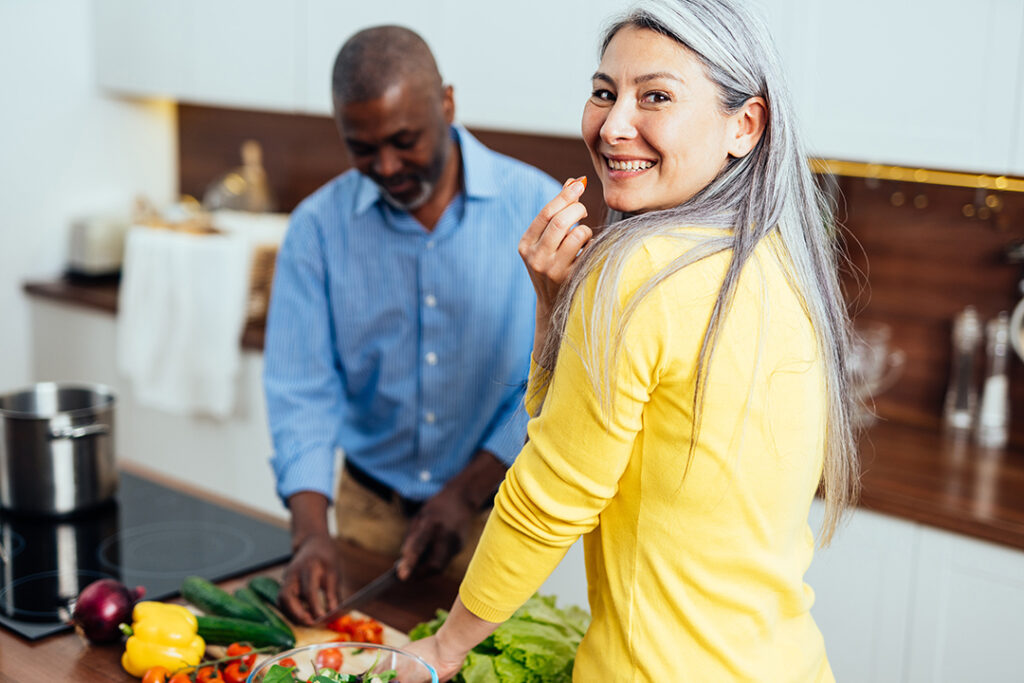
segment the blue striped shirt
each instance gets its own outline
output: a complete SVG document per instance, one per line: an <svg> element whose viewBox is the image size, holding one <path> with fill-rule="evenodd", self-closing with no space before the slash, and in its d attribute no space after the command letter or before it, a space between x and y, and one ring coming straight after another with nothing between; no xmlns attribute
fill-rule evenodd
<svg viewBox="0 0 1024 683"><path fill-rule="evenodd" d="M339 176L305 199L293 214L277 259L266 334L264 384L275 452L271 460L283 500L300 491L318 491L333 500L334 452L340 446L352 463L409 499L422 500L433 496L483 448L510 465L523 444L527 417L521 404L532 344L535 295L516 247L530 221L560 189L559 184L535 168L487 149L463 128L452 127L461 149L464 188L447 208L432 233L407 213L385 203L375 183L353 169Z"/></svg>

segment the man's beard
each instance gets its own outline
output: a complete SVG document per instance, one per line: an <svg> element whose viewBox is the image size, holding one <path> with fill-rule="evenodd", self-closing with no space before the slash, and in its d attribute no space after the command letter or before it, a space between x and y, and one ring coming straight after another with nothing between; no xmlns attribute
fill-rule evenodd
<svg viewBox="0 0 1024 683"><path fill-rule="evenodd" d="M420 184L421 190L417 196L410 200L406 201L400 200L389 193L382 186L381 191L381 195L386 202L394 208L410 212L414 211L426 204L432 196L436 186L435 182L422 181Z"/></svg>

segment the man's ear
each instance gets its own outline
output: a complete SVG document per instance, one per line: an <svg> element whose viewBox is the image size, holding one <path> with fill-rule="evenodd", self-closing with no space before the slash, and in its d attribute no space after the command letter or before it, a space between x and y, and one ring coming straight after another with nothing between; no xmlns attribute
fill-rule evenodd
<svg viewBox="0 0 1024 683"><path fill-rule="evenodd" d="M728 134L727 147L728 154L733 157L740 158L746 156L756 145L762 136L767 123L768 112L766 102L762 97L756 96L748 99L737 112L731 115L731 123Z"/></svg>
<svg viewBox="0 0 1024 683"><path fill-rule="evenodd" d="M455 106L453 88L451 85L444 85L442 92L442 106L446 121L450 125L455 121Z"/></svg>

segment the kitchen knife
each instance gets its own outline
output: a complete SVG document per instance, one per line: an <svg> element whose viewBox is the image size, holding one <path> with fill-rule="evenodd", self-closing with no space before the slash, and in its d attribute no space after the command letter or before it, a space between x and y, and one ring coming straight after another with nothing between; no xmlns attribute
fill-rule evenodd
<svg viewBox="0 0 1024 683"><path fill-rule="evenodd" d="M334 609L330 611L324 616L316 620L311 626L319 627L331 622L350 611L368 602L398 582L397 567L397 561L392 567L345 599Z"/></svg>

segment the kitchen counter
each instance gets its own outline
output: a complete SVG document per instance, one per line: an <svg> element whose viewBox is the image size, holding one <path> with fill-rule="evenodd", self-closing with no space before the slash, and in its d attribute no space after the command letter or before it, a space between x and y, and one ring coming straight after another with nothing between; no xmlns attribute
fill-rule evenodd
<svg viewBox="0 0 1024 683"><path fill-rule="evenodd" d="M1017 448L987 452L969 443L959 442L943 434L937 426L904 424L892 421L881 421L865 433L861 443L862 479L863 488L860 505L870 510L1024 550L1024 450ZM34 296L113 313L117 311L117 284L87 284L58 280L25 284L25 291ZM252 349L262 349L263 330L247 329L243 344Z"/></svg>
<svg viewBox="0 0 1024 683"><path fill-rule="evenodd" d="M120 663L123 644L89 645L74 633L52 636L32 643L5 629L0 629L0 683L25 683L31 681L75 681L79 683L129 682L137 680L122 670ZM400 585L359 610L405 633L419 622L433 618L436 608L449 608L457 591L457 583L443 577ZM366 583L389 567L392 560L352 546L342 546L344 593L348 594ZM235 510L245 510L242 506L215 498L192 487L162 479L162 483L175 486L193 495L202 497ZM284 567L277 567L222 582L221 586L230 592L253 576L264 575L280 576ZM255 511L246 511L268 521L272 519Z"/></svg>

